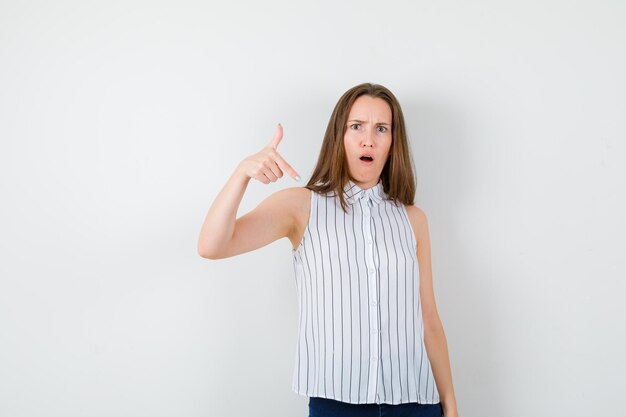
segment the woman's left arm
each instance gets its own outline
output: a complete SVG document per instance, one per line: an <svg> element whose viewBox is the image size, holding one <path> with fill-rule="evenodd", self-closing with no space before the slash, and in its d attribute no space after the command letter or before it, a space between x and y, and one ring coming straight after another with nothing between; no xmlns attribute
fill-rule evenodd
<svg viewBox="0 0 626 417"><path fill-rule="evenodd" d="M420 297L422 309L422 315L424 326L424 341L444 413L444 417L458 417L458 411L453 387L451 369L445 333L437 311L433 289L429 231L426 214L420 208L413 206L407 206L407 211L416 235L420 282Z"/></svg>

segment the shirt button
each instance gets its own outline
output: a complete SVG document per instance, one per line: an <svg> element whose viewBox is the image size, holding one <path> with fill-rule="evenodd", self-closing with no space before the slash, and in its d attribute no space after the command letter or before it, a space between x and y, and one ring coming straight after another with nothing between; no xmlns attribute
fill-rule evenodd
<svg viewBox="0 0 626 417"><path fill-rule="evenodd" d="M376 335L377 333L376 329L372 329L372 334Z"/></svg>
<svg viewBox="0 0 626 417"><path fill-rule="evenodd" d="M376 357L378 356L373 356L372 358L372 362L376 362L378 358Z"/></svg>
<svg viewBox="0 0 626 417"><path fill-rule="evenodd" d="M374 269L370 268L369 267L369 272L372 273L374 273Z"/></svg>
<svg viewBox="0 0 626 417"><path fill-rule="evenodd" d="M367 242L368 244L372 244L372 239L368 239Z"/></svg>

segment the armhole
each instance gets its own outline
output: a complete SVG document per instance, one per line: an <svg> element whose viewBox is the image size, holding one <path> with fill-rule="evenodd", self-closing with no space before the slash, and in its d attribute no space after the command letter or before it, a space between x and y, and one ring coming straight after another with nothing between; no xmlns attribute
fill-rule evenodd
<svg viewBox="0 0 626 417"><path fill-rule="evenodd" d="M313 211L316 206L315 194L316 194L313 190L309 190L310 194L310 206L309 213L306 226L303 232L303 235L296 249L291 249L293 255L299 252L303 246L308 231L310 235L310 224L313 217Z"/></svg>

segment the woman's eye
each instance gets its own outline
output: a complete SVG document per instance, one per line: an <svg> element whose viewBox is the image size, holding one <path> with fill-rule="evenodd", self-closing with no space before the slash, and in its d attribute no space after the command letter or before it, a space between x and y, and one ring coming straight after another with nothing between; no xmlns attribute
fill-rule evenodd
<svg viewBox="0 0 626 417"><path fill-rule="evenodd" d="M349 127L352 127L350 128L354 130L357 129L353 127L355 126L359 126L359 124L353 124Z"/></svg>
<svg viewBox="0 0 626 417"><path fill-rule="evenodd" d="M379 126L379 132L386 132L387 130L387 128L383 126Z"/></svg>

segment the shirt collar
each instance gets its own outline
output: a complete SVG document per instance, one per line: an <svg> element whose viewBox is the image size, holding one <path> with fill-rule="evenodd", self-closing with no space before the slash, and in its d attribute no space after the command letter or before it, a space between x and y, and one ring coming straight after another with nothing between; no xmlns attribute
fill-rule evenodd
<svg viewBox="0 0 626 417"><path fill-rule="evenodd" d="M362 198L366 198L368 197L376 204L382 201L385 197L385 196L381 179L379 179L378 183L374 186L370 188L366 189L362 189L355 183L351 180L348 180L344 187L344 195L346 199L349 204L353 204Z"/></svg>

